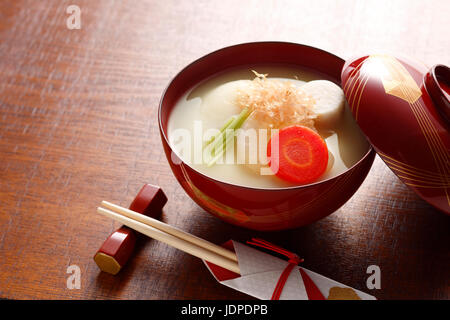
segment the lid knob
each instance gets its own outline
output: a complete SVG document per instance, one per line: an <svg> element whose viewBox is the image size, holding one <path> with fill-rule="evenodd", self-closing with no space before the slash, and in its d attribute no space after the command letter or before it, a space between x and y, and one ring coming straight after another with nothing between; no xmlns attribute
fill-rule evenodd
<svg viewBox="0 0 450 320"><path fill-rule="evenodd" d="M443 118L445 119L446 123L450 125L450 68L444 65L439 64L432 67L426 74L424 78L424 85L426 90L430 96L437 108Z"/></svg>

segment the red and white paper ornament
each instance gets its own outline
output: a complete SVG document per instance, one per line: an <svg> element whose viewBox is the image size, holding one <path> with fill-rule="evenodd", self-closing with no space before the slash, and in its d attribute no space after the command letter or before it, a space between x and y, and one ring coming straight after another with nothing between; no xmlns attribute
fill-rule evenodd
<svg viewBox="0 0 450 320"><path fill-rule="evenodd" d="M292 253L263 240L255 239L249 244L257 245L285 255L291 260L286 261L241 243L231 240L223 245L227 248L236 252L240 271L240 275L203 260L210 272L219 283L262 300L313 300L336 299L377 300L374 296L352 288L297 265L301 260Z"/></svg>

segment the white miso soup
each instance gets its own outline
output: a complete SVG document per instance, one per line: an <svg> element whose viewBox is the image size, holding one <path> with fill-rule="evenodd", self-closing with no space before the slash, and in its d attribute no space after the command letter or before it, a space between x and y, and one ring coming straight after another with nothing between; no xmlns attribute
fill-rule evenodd
<svg viewBox="0 0 450 320"><path fill-rule="evenodd" d="M326 169L313 183L331 178L344 172L362 158L368 151L369 145L353 118L340 88L329 81L316 81L324 79L319 75L296 67L276 66L253 66L229 70L203 81L188 92L177 102L169 117L168 128L168 139L172 148L182 160L198 171L217 180L238 185L259 188L278 188L304 184L290 181L271 173L267 165L264 134L259 135L259 129L268 130L267 142L269 141L275 129L281 130L286 127L294 125L311 127L325 142L328 153L328 161ZM226 146L223 155L211 163L211 158L205 159L204 150L220 131L243 111L242 101L251 101L253 109ZM250 152L256 150L256 160L250 156ZM255 134L248 134L248 129L254 129ZM246 154L238 160L238 152ZM266 170L261 174L262 168Z"/></svg>

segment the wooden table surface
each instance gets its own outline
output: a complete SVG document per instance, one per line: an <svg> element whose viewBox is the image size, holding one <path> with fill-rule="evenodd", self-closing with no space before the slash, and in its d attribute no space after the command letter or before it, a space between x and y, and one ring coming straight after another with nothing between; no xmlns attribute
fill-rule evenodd
<svg viewBox="0 0 450 320"><path fill-rule="evenodd" d="M260 1L223 1L47 0L0 0L0 297L14 299L246 299L250 298L217 283L198 259L152 240L141 242L135 257L118 276L100 273L92 257L105 238L120 225L97 214L95 209L103 199L127 206L144 183L159 184L170 198L163 215L164 221L216 243L221 243L231 238L243 241L257 235L299 253L305 260L305 267L383 299L450 299L450 218L432 208L401 183L378 157L367 179L351 200L335 214L308 226L289 231L269 233L253 232L229 225L206 213L190 200L174 178L164 156L157 126L157 105L163 90L171 78L186 64L207 53L227 45L257 40L283 40L317 46L345 58L359 54L390 52L411 56L431 66L436 63L450 64L449 1ZM81 9L81 30L68 30L66 7L76 3ZM381 267L381 290L368 290L366 267L373 264ZM78 265L81 270L81 289L66 289L68 265Z"/></svg>

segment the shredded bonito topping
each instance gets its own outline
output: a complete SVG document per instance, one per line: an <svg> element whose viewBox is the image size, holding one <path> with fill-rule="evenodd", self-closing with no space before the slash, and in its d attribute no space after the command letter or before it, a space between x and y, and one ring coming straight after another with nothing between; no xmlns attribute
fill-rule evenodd
<svg viewBox="0 0 450 320"><path fill-rule="evenodd" d="M315 130L314 123L316 116L313 111L314 99L308 95L299 87L289 81L283 81L275 79L267 79L267 74L260 74L252 70L256 76L247 89L238 91L237 104L242 108L249 107L252 112L251 118L267 128L282 128L287 126L296 124L305 126Z"/></svg>

